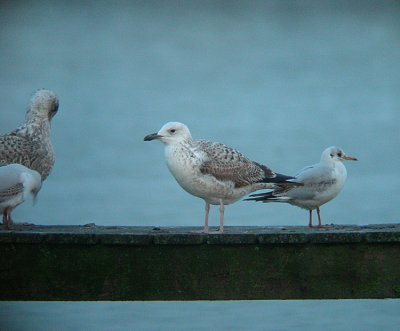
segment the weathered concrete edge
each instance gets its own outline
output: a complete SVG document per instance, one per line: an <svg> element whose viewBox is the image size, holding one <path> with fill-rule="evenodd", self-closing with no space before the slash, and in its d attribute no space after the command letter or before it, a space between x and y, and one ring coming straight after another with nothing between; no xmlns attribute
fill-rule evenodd
<svg viewBox="0 0 400 331"><path fill-rule="evenodd" d="M134 246L163 245L238 245L259 244L263 245L274 244L294 245L303 244L329 244L352 243L395 243L400 242L400 224L380 224L365 226L340 226L324 229L309 229L305 227L227 227L224 234L214 233L193 233L198 228L178 227L159 228L149 227L104 227L98 226L87 228L80 226L55 226L49 227L43 226L19 227L14 230L0 230L0 244L59 244L92 245L100 244L107 245L129 245Z"/></svg>

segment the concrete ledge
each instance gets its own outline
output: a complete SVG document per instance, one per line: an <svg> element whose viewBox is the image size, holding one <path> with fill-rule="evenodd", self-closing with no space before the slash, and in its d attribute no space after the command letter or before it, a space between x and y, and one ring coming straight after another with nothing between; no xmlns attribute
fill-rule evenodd
<svg viewBox="0 0 400 331"><path fill-rule="evenodd" d="M37 244L41 243L56 244L73 244L94 245L98 244L117 245L186 245L221 244L225 245L244 244L301 244L312 243L316 244L331 243L385 243L400 242L400 224L382 224L359 226L335 226L331 228L314 228L289 226L285 227L227 227L222 235L215 231L209 234L197 233L202 228L188 227L151 227L117 226L109 227L90 224L85 226L48 226L20 225L16 224L12 230L0 230L0 243L16 243Z"/></svg>
<svg viewBox="0 0 400 331"><path fill-rule="evenodd" d="M107 227L89 226L33 226L15 225L12 231L0 230L0 300L221 300L244 299L298 299L395 298L400 297L400 224L381 224L365 226L335 226L331 228L311 229L304 227L226 227L226 233L199 234L192 232L200 228Z"/></svg>

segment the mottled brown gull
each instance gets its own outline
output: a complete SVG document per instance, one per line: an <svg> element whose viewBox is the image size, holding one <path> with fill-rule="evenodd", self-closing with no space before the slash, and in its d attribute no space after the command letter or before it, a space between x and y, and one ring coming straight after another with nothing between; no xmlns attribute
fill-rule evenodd
<svg viewBox="0 0 400 331"><path fill-rule="evenodd" d="M41 187L41 177L39 173L24 166L19 164L12 164L0 167L0 207L3 217L3 224L6 229L9 229L12 223L11 213L14 208L26 200L26 199L30 193L35 200L35 198Z"/></svg>
<svg viewBox="0 0 400 331"><path fill-rule="evenodd" d="M324 150L319 163L314 165L303 168L295 177L298 182L303 183L303 186L293 187L278 187L272 191L268 192L250 195L252 196L246 200L260 201L265 203L270 202L276 202L287 203L309 210L309 227L312 227L312 210L316 209L318 217L318 227L322 227L320 213L320 206L335 198L340 192L344 186L347 176L347 171L342 161L351 160L357 160L356 158L346 155L342 149L337 147L332 146Z"/></svg>
<svg viewBox="0 0 400 331"><path fill-rule="evenodd" d="M193 140L187 125L177 122L169 122L162 127L159 132L148 135L143 139L147 141L158 139L165 144L165 155L168 168L182 188L189 193L205 200L205 221L204 232L208 232L208 219L210 204L220 206L220 232L223 232L224 220L224 206L235 202L247 194L260 189L273 188L278 184L285 186L299 185L291 181L293 177L275 173L266 166L250 160L239 152L223 144L219 143L201 140Z"/></svg>
<svg viewBox="0 0 400 331"><path fill-rule="evenodd" d="M53 91L42 89L35 92L31 99L26 115L26 123L8 134L0 136L0 166L15 163L21 164L40 173L43 182L50 173L55 161L53 149L50 138L50 123L53 117L57 113L59 103L57 97Z"/></svg>

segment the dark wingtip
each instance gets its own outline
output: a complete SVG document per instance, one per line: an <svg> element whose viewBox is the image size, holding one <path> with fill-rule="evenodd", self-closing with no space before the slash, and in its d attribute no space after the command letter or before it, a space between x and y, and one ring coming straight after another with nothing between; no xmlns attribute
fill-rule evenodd
<svg viewBox="0 0 400 331"><path fill-rule="evenodd" d="M242 200L244 201L248 201L263 202L267 202L268 199L274 198L273 191L271 191L267 192L259 193L255 194L251 194L248 198Z"/></svg>
<svg viewBox="0 0 400 331"><path fill-rule="evenodd" d="M271 169L264 165L253 161L254 165L255 164L262 169L264 173L264 178L259 182L267 183L286 184L296 185L300 185L302 186L304 184L297 183L295 180L296 178L292 176L285 175L277 173L274 173Z"/></svg>
<svg viewBox="0 0 400 331"><path fill-rule="evenodd" d="M267 183L286 184L292 185L295 186L303 186L303 184L298 182L296 182L296 178L292 176L285 175L277 173L276 172L274 177L268 177L264 178L261 182Z"/></svg>

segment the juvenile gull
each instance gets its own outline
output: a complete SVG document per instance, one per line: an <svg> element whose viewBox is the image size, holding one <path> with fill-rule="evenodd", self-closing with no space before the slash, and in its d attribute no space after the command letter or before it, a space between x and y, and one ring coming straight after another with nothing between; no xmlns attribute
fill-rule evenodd
<svg viewBox="0 0 400 331"><path fill-rule="evenodd" d="M328 202L337 196L343 188L347 175L347 171L342 161L351 160L356 161L356 158L346 155L342 149L337 147L332 146L324 150L319 163L314 165L303 168L295 177L298 182L303 183L303 186L293 187L281 187L277 186L274 191L251 195L252 198L244 199L265 202L278 202L287 203L309 210L309 227L312 227L312 210L316 209L318 217L318 227L322 227L320 213L320 206Z"/></svg>
<svg viewBox="0 0 400 331"><path fill-rule="evenodd" d="M9 229L11 224L12 224L11 213L14 208L26 200L29 194L33 195L34 200L41 187L41 177L39 173L24 166L19 164L12 164L0 167L0 207L3 217L3 224L6 229Z"/></svg>
<svg viewBox="0 0 400 331"><path fill-rule="evenodd" d="M224 206L237 201L245 195L260 189L274 188L277 183L283 187L299 185L291 181L293 177L275 173L266 166L250 160L237 151L225 145L219 143L201 140L193 140L187 125L177 122L169 122L162 127L158 133L147 135L143 140L148 141L156 139L165 144L165 155L168 168L181 187L189 193L205 200L205 221L204 232L208 232L208 220L210 205L220 205L220 232L223 232L224 220Z"/></svg>
<svg viewBox="0 0 400 331"><path fill-rule="evenodd" d="M0 136L0 166L15 163L21 164L40 173L43 182L50 173L55 161L53 149L50 138L50 123L53 117L57 113L59 103L56 94L49 90L42 89L37 91L32 97L26 115L26 123L8 134Z"/></svg>

